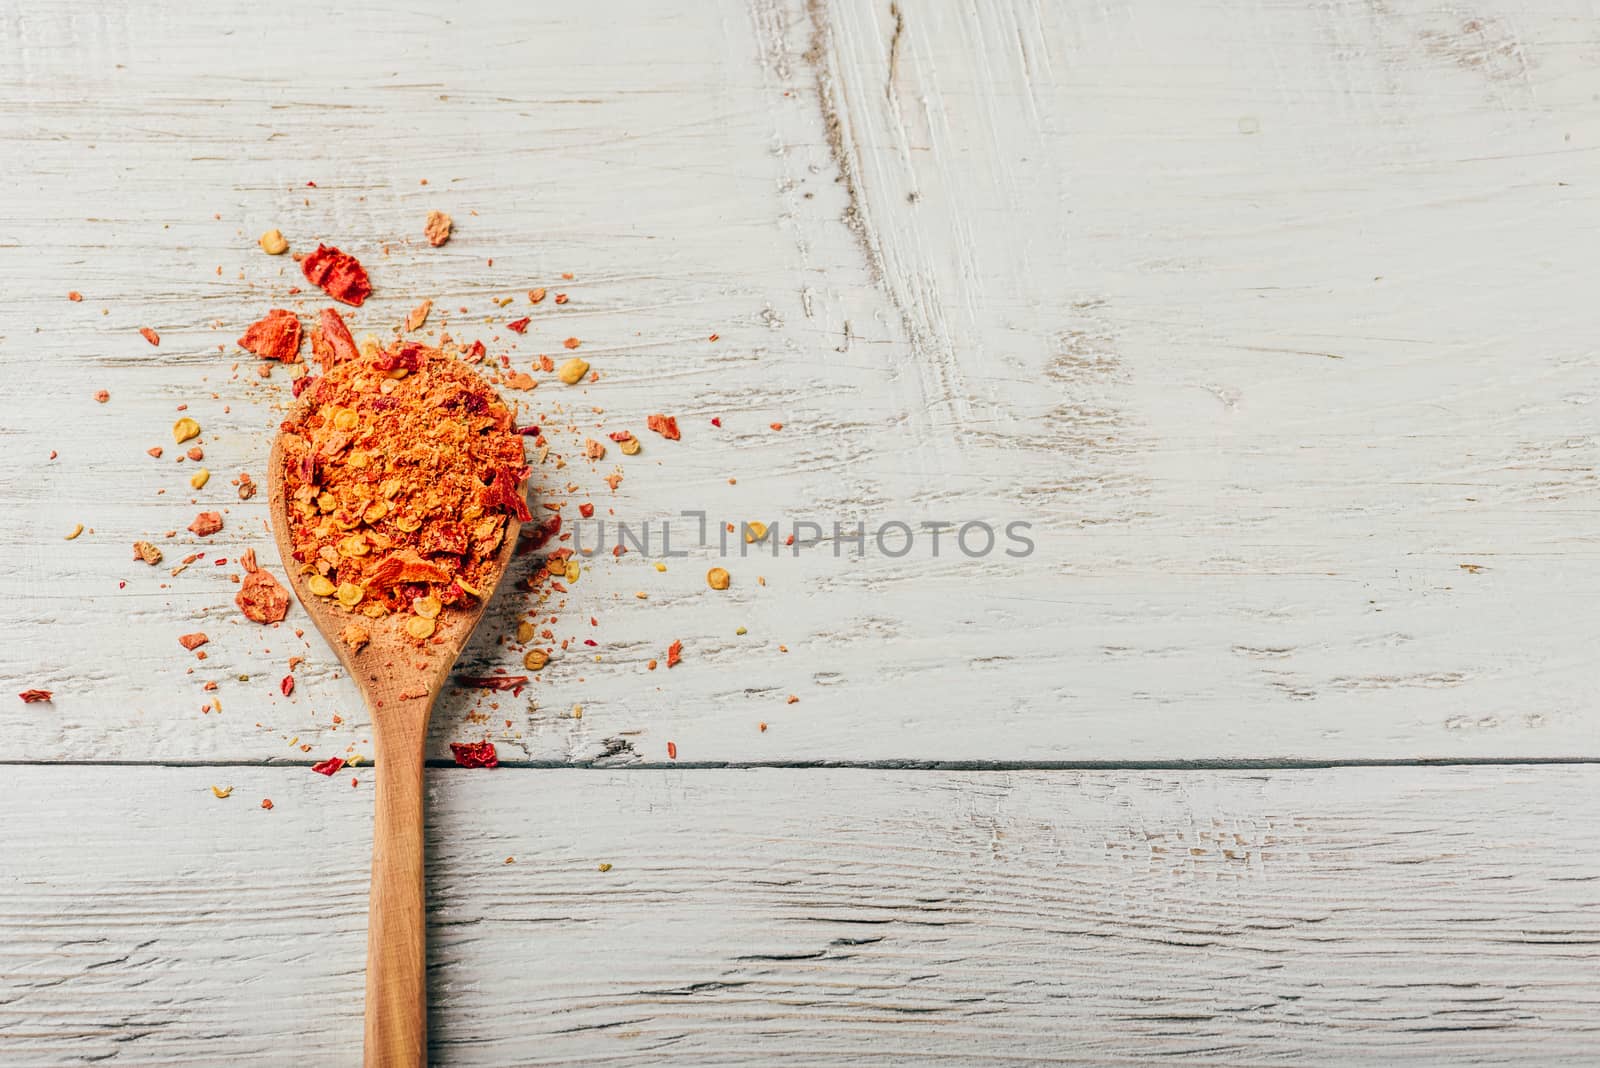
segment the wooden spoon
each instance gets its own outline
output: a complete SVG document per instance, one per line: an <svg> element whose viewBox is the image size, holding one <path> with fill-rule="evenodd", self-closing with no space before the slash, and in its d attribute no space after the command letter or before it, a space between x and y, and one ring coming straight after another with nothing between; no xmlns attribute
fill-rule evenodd
<svg viewBox="0 0 1600 1068"><path fill-rule="evenodd" d="M454 664L506 572L521 528L516 516L508 516L505 538L474 609L448 608L436 619L438 640L419 646L405 639L398 616L360 621L372 638L357 651L340 639L340 632L353 618L336 604L311 594L294 556L288 518L283 435L279 434L270 453L268 484L273 531L288 580L302 606L356 682L371 718L377 775L369 909L364 1058L366 1068L420 1068L427 1063L427 1014L423 786L425 741L432 708ZM297 421L310 409L309 395L297 403L291 417ZM517 491L526 494L525 479Z"/></svg>

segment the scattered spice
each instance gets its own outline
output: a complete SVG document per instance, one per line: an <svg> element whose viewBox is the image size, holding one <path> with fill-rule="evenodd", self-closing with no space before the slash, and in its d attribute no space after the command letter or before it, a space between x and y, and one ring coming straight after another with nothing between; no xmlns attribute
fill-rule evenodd
<svg viewBox="0 0 1600 1068"><path fill-rule="evenodd" d="M223 529L223 523L220 513L213 511L200 512L194 521L186 528L199 537L207 537Z"/></svg>
<svg viewBox="0 0 1600 1068"><path fill-rule="evenodd" d="M159 548L148 541L140 540L133 543L134 559L143 561L151 566L155 566L161 563L163 555Z"/></svg>
<svg viewBox="0 0 1600 1068"><path fill-rule="evenodd" d="M443 246L451 237L453 229L453 220L451 216L441 211L431 210L428 214L425 222L424 233L430 245L434 247Z"/></svg>
<svg viewBox="0 0 1600 1068"><path fill-rule="evenodd" d="M248 473L241 473L236 481L238 486L238 496L240 500L247 500L253 497L257 491L257 485Z"/></svg>
<svg viewBox="0 0 1600 1068"><path fill-rule="evenodd" d="M606 862L598 863L598 870L603 873L612 870L613 866L611 863Z"/></svg>
<svg viewBox="0 0 1600 1068"><path fill-rule="evenodd" d="M185 416L176 421L173 427L173 434L175 442L179 444L198 436L201 431L200 425L192 418ZM160 456L159 452L153 452L152 455Z"/></svg>
<svg viewBox="0 0 1600 1068"><path fill-rule="evenodd" d="M681 660L682 648L682 644L681 640L676 640L668 647L667 658L667 667L670 668L676 665Z"/></svg>
<svg viewBox="0 0 1600 1068"><path fill-rule="evenodd" d="M307 279L337 301L359 307L372 292L372 287L366 271L355 257L342 252L337 248L319 244L317 249L301 262L302 271Z"/></svg>
<svg viewBox="0 0 1600 1068"><path fill-rule="evenodd" d="M189 460L196 461L202 460L204 455L203 448L197 445L187 450L186 455Z"/></svg>
<svg viewBox="0 0 1600 1068"><path fill-rule="evenodd" d="M84 298L81 292L74 290L70 290L67 295L68 299L73 302L82 302Z"/></svg>
<svg viewBox="0 0 1600 1068"><path fill-rule="evenodd" d="M159 346L160 342L160 336L154 329L147 327L141 327L139 331L146 341L153 346Z"/></svg>
<svg viewBox="0 0 1600 1068"><path fill-rule="evenodd" d="M286 364L298 363L302 337L301 323L293 312L282 308L272 308L263 318L249 326L237 342L240 347L264 359L276 360Z"/></svg>
<svg viewBox="0 0 1600 1068"><path fill-rule="evenodd" d="M232 794L233 786L220 787L213 784L210 788L214 796L219 799L227 798Z"/></svg>
<svg viewBox="0 0 1600 1068"><path fill-rule="evenodd" d="M286 617L289 604L289 595L282 585L268 572L257 565L253 550L247 550L241 560L241 565L247 573L234 601L245 616L253 621L264 624L279 622Z"/></svg>
<svg viewBox="0 0 1600 1068"><path fill-rule="evenodd" d="M708 571L706 576L709 587L714 590L727 590L732 582L730 574L726 569L719 567L713 567Z"/></svg>
<svg viewBox="0 0 1600 1068"><path fill-rule="evenodd" d="M667 753L670 760L677 760L677 747L674 741L667 741Z"/></svg>
<svg viewBox="0 0 1600 1068"><path fill-rule="evenodd" d="M23 703L34 703L49 702L53 700L53 692L48 690L40 689L29 689L21 692L19 695Z"/></svg>
<svg viewBox="0 0 1600 1068"><path fill-rule="evenodd" d="M567 385L574 385L581 381L588 372L590 366L586 361L579 358L571 358L560 365L557 371L558 378Z"/></svg>
<svg viewBox="0 0 1600 1068"><path fill-rule="evenodd" d="M793 704L798 703L799 699L797 695L790 694L786 700L786 704Z"/></svg>
<svg viewBox="0 0 1600 1068"><path fill-rule="evenodd" d="M274 805L270 798L264 798L261 802L260 807L265 810L273 810Z"/></svg>
<svg viewBox="0 0 1600 1068"><path fill-rule="evenodd" d="M358 358L359 351L342 316L337 309L327 308L320 313L318 326L311 331L311 343L314 356L325 369L331 365ZM296 397L301 389L300 383L308 381L305 377L296 382Z"/></svg>
<svg viewBox="0 0 1600 1068"><path fill-rule="evenodd" d="M478 743L449 743L456 764L465 768L498 768L498 758L494 744L486 740Z"/></svg>
<svg viewBox="0 0 1600 1068"><path fill-rule="evenodd" d="M345 767L346 763L344 759L336 756L317 763L312 766L311 770L319 774L330 777Z"/></svg>
<svg viewBox="0 0 1600 1068"><path fill-rule="evenodd" d="M179 643L187 650L192 651L208 643L209 639L205 633L201 632L196 632L188 634L180 635L178 639Z"/></svg>
<svg viewBox="0 0 1600 1068"><path fill-rule="evenodd" d="M147 455L157 459L161 459L164 449L160 446L154 446L147 450Z"/></svg>
<svg viewBox="0 0 1600 1068"><path fill-rule="evenodd" d="M581 341L575 337L568 337L563 342L564 347L570 350L575 350L580 347Z"/></svg>
<svg viewBox="0 0 1600 1068"><path fill-rule="evenodd" d="M192 476L189 481L191 486L197 490L202 489L209 480L210 474L207 469L202 468Z"/></svg>
<svg viewBox="0 0 1600 1068"><path fill-rule="evenodd" d="M769 425L771 430L776 431L782 431L784 423L779 422L774 422Z"/></svg>
<svg viewBox="0 0 1600 1068"><path fill-rule="evenodd" d="M64 536L64 540L74 540L84 531L84 524L77 523L69 533Z"/></svg>
<svg viewBox="0 0 1600 1068"><path fill-rule="evenodd" d="M528 291L528 298L531 304L537 304L543 301L546 295L546 288L539 287Z"/></svg>
<svg viewBox="0 0 1600 1068"><path fill-rule="evenodd" d="M681 436L676 418L657 413L647 416L647 428L658 433L668 440L680 440Z"/></svg>
<svg viewBox="0 0 1600 1068"><path fill-rule="evenodd" d="M523 659L524 667L533 672L539 672L547 666L550 658L548 653L539 649L528 650Z"/></svg>
<svg viewBox="0 0 1600 1068"><path fill-rule="evenodd" d="M282 694L286 697L290 696L294 690L295 684L294 676L291 674L283 677L280 683L280 687Z"/></svg>
<svg viewBox="0 0 1600 1068"><path fill-rule="evenodd" d="M290 246L280 229L271 229L262 233L258 241L259 245L266 254L276 256L286 252Z"/></svg>
<svg viewBox="0 0 1600 1068"><path fill-rule="evenodd" d="M110 398L110 394L109 391L101 389L94 394L94 399L99 403L103 404L108 402Z"/></svg>
<svg viewBox="0 0 1600 1068"><path fill-rule="evenodd" d="M433 304L432 299L425 299L408 313L404 328L405 332L414 332L426 322Z"/></svg>
<svg viewBox="0 0 1600 1068"><path fill-rule="evenodd" d="M519 334L525 333L531 321L530 317L524 317L508 322L505 326L510 330Z"/></svg>

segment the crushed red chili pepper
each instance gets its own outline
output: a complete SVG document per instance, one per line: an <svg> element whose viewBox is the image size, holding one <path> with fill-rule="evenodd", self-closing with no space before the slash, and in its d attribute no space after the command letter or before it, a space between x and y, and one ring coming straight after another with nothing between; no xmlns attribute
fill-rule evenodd
<svg viewBox="0 0 1600 1068"><path fill-rule="evenodd" d="M492 769L498 767L498 756L493 742L483 741L476 743L449 743L456 764L464 768L483 768Z"/></svg>
<svg viewBox="0 0 1600 1068"><path fill-rule="evenodd" d="M160 342L160 336L154 329L147 327L141 327L139 331L146 341L153 346L159 346Z"/></svg>
<svg viewBox="0 0 1600 1068"><path fill-rule="evenodd" d="M682 648L682 644L681 640L675 640L668 648L666 664L669 669L674 666L681 660Z"/></svg>
<svg viewBox="0 0 1600 1068"><path fill-rule="evenodd" d="M286 364L298 363L302 336L300 322L293 312L279 308L270 309L265 317L249 326L237 342L240 347L264 359L277 360Z"/></svg>
<svg viewBox="0 0 1600 1068"><path fill-rule="evenodd" d="M657 413L647 416L647 428L660 434L668 440L680 440L681 436L676 418Z"/></svg>
<svg viewBox="0 0 1600 1068"><path fill-rule="evenodd" d="M196 519L186 528L199 537L206 537L216 533L224 527L220 513L212 511L198 513Z"/></svg>
<svg viewBox="0 0 1600 1068"><path fill-rule="evenodd" d="M330 777L345 767L346 763L344 759L339 757L333 757L313 765L311 770L319 774Z"/></svg>
<svg viewBox="0 0 1600 1068"><path fill-rule="evenodd" d="M291 695L295 686L295 681L293 675L285 675L280 683L280 688L283 695L287 697Z"/></svg>
<svg viewBox="0 0 1600 1068"><path fill-rule="evenodd" d="M327 308L320 312L318 325L311 330L311 341L313 356L325 367L359 357L359 351L343 318L337 309ZM299 397L303 378L296 382L295 396Z"/></svg>
<svg viewBox="0 0 1600 1068"><path fill-rule="evenodd" d="M193 633L180 635L178 639L179 643L187 650L192 651L208 643L209 639L207 635L202 632L197 632Z"/></svg>
<svg viewBox="0 0 1600 1068"><path fill-rule="evenodd" d="M282 585L268 572L258 567L253 550L247 550L241 558L241 565L247 573L234 601L245 616L253 621L264 624L278 622L285 619L289 605L289 595Z"/></svg>
<svg viewBox="0 0 1600 1068"><path fill-rule="evenodd" d="M677 760L677 747L674 741L667 741L667 753L670 760Z"/></svg>
<svg viewBox="0 0 1600 1068"><path fill-rule="evenodd" d="M359 307L372 292L372 287L367 273L357 259L334 247L319 244L317 249L302 260L301 265L304 276L338 302Z"/></svg>
<svg viewBox="0 0 1600 1068"><path fill-rule="evenodd" d="M34 688L23 691L19 695L23 703L33 703L50 702L53 698L53 692L48 690Z"/></svg>
<svg viewBox="0 0 1600 1068"><path fill-rule="evenodd" d="M531 321L530 317L524 317L511 321L506 324L507 328L519 334L525 333Z"/></svg>
<svg viewBox="0 0 1600 1068"><path fill-rule="evenodd" d="M483 595L511 520L530 520L522 484L529 471L511 411L480 377L448 352L405 340L330 367L308 393L309 403L282 424L286 491L293 559L317 595L336 599L346 610L375 618L398 612L416 612L406 631L413 640L425 641L440 610Z"/></svg>

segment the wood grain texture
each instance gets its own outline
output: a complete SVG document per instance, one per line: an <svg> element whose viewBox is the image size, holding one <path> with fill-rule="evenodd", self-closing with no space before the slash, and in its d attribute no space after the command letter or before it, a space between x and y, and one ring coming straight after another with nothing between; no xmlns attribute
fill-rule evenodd
<svg viewBox="0 0 1600 1068"><path fill-rule="evenodd" d="M366 258L379 289L354 329L386 330L425 295L457 336L498 336L529 285L565 285L573 303L538 312L517 361L580 334L601 384L528 396L529 417L632 425L661 410L683 420L681 444L650 439L614 497L582 463L537 476L635 520L696 508L737 520L1033 522L1031 558L912 555L738 560L726 595L705 589L703 549L657 573L643 554L599 561L574 590L556 635L575 644L523 697L447 696L429 746L491 734L507 757L549 761L685 760L1090 759L1600 755L1594 696L1595 369L1582 318L1597 201L1580 176L1600 137L1592 110L1600 32L1584 6L1454 8L1424 3L841 4L776 0L588 11L346 4L333 27L318 4L220 4L204 19L167 3L83 6L28 0L0 14L0 152L10 193L0 205L0 369L7 384L0 595L14 639L0 646L0 681L56 690L54 707L0 701L0 753L11 759L264 759L368 750L354 691L323 644L238 620L223 557L265 546L264 501L233 502L227 477L260 470L286 387L259 383L230 343L267 306L318 307L253 239L276 225L301 249L326 238ZM229 525L204 562L175 579L128 562L129 545L221 503ZM171 460L149 460L183 402L202 423L212 487L194 495ZM474 671L518 663L505 639L524 604L504 602L466 659ZM457 237L431 250L419 232L431 207L456 216ZM287 655L308 655L292 700L276 692ZM173 641L196 628L212 635L201 666ZM686 657L670 674L645 669L676 638ZM183 533L161 543L173 559L195 548ZM215 680L224 712L201 714Z"/></svg>
<svg viewBox="0 0 1600 1068"><path fill-rule="evenodd" d="M1583 1063L1592 1059L1600 1008L1600 834L1585 814L1600 800L1600 770L1507 767L1254 773L958 773L839 770L442 772L429 781L430 937L433 1062L450 1065L860 1063L864 1060L957 1064L1140 1063ZM8 775L7 811L55 813L53 822L11 818L0 825L0 1060L9 1065L358 1063L369 772L358 789L297 769L23 769ZM211 783L233 784L232 797L214 800Z"/></svg>

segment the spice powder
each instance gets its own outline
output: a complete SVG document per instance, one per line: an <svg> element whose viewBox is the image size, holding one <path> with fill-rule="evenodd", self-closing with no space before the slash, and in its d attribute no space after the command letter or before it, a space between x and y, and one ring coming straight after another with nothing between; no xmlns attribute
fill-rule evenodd
<svg viewBox="0 0 1600 1068"><path fill-rule="evenodd" d="M285 492L293 559L312 594L340 605L351 617L405 616L399 631L418 645L433 636L437 620L485 594L511 519L529 520L523 484L529 472L512 413L488 384L449 352L399 340L384 350L369 341L355 357L331 365L304 390L304 402L282 426ZM346 628L346 641L359 648L367 632L355 624Z"/></svg>

